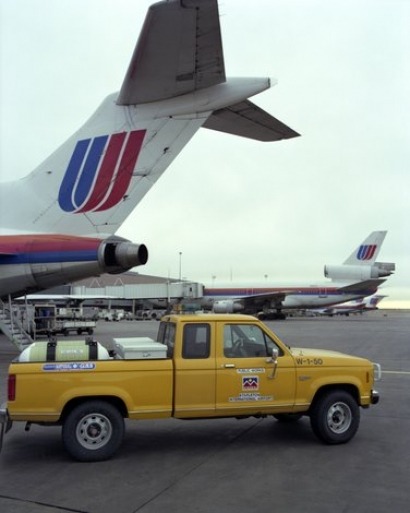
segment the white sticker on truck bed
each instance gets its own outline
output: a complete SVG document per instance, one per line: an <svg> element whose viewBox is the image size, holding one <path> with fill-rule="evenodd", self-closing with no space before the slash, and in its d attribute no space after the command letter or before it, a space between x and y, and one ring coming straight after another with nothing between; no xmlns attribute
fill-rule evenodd
<svg viewBox="0 0 410 513"><path fill-rule="evenodd" d="M96 368L96 364L93 362L71 362L67 363L48 363L43 365L43 371L48 371L56 372L64 371L62 372L71 371L84 371L93 370Z"/></svg>

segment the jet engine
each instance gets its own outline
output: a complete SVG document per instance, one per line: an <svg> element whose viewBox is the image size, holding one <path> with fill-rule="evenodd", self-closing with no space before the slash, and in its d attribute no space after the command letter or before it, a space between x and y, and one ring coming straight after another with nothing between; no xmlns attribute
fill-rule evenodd
<svg viewBox="0 0 410 513"><path fill-rule="evenodd" d="M324 269L324 274L326 277L336 281L341 280L363 281L371 279L375 279L389 276L395 271L395 264L393 263L377 262L373 265L326 265Z"/></svg>
<svg viewBox="0 0 410 513"><path fill-rule="evenodd" d="M148 251L145 245L139 245L116 236L112 236L106 239L55 234L35 234L28 236L9 236L0 248L0 259L2 275L0 282L0 296L4 298L8 296L17 297L28 293L35 292L71 282L106 273L113 274L124 272L136 266L145 264L148 259Z"/></svg>
<svg viewBox="0 0 410 513"><path fill-rule="evenodd" d="M218 300L213 302L213 311L216 313L235 313L240 311L243 310L243 306L239 303L232 300Z"/></svg>
<svg viewBox="0 0 410 513"><path fill-rule="evenodd" d="M103 240L98 249L98 261L103 271L110 274L114 274L121 273L128 270L133 267L140 265L145 265L148 260L148 251L145 245L139 245L118 237L114 236L104 240Z"/></svg>

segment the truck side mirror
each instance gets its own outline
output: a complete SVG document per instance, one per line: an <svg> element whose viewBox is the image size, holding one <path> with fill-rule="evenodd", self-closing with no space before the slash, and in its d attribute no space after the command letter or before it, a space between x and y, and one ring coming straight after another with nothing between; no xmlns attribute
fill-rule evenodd
<svg viewBox="0 0 410 513"><path fill-rule="evenodd" d="M278 348L276 346L272 348L272 350L271 354L272 354L271 358L267 359L267 363L272 363L273 365L272 372L268 377L268 379L274 379L275 377L277 368L279 352Z"/></svg>

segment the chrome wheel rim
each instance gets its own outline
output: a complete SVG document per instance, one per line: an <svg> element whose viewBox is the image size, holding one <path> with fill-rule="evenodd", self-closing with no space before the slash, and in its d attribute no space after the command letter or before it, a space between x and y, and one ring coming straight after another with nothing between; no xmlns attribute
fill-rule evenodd
<svg viewBox="0 0 410 513"><path fill-rule="evenodd" d="M346 432L349 428L351 424L352 420L352 414L351 410L348 405L342 402L339 402L334 404L329 408L327 418L327 423L330 430L335 433L340 434Z"/></svg>
<svg viewBox="0 0 410 513"><path fill-rule="evenodd" d="M112 426L110 420L104 415L97 413L92 413L83 417L77 425L76 434L77 439L81 446L89 450L96 450L106 445L109 441L112 435Z"/></svg>

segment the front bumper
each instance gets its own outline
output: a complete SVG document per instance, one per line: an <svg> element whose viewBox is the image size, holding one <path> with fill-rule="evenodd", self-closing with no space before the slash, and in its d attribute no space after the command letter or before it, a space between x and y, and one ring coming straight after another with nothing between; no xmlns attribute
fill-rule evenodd
<svg viewBox="0 0 410 513"><path fill-rule="evenodd" d="M0 410L0 450L1 452L4 434L8 432L11 428L12 426L12 422L9 416L8 411L5 405L1 405Z"/></svg>
<svg viewBox="0 0 410 513"><path fill-rule="evenodd" d="M374 405L378 403L380 399L379 391L373 390L371 392L371 404Z"/></svg>

